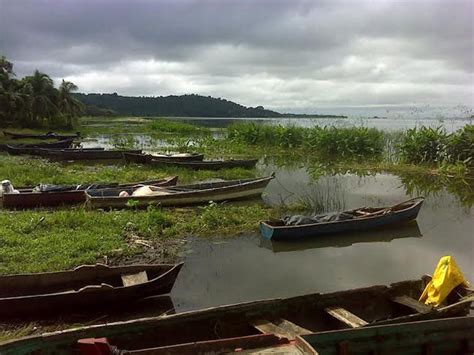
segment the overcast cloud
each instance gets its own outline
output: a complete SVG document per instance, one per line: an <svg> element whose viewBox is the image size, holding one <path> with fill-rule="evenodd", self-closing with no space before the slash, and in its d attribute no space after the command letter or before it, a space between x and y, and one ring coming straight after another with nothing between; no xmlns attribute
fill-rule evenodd
<svg viewBox="0 0 474 355"><path fill-rule="evenodd" d="M295 112L317 112L322 108L346 106L394 106L427 105L435 106L474 105L474 87L473 0L421 1L393 1L215 0L188 1L184 0L155 1L149 0L0 0L0 54L14 62L17 77L27 75L36 69L46 72L56 80L64 78L77 84L82 92L115 92L125 95L163 95L193 93L225 98L249 106L263 105L267 108Z"/></svg>

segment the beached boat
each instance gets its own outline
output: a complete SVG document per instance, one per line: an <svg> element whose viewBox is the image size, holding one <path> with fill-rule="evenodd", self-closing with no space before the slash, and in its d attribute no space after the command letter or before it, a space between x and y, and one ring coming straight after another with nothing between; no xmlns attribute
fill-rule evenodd
<svg viewBox="0 0 474 355"><path fill-rule="evenodd" d="M335 330L372 327L384 325L461 316L467 315L473 298L467 288L459 287L452 291L447 304L437 308L433 308L417 301L430 277L424 277L418 280L398 282L389 286L376 286L324 294L319 293L283 299L274 299L223 306L159 317L152 317L128 321L95 325L24 338L0 344L0 353L20 353L42 351L46 353L79 351L78 340L86 338L98 338L107 337L108 341L119 349L146 353L146 349L165 348L164 352L152 352L156 354L193 353L195 352L183 352L182 346L197 342L228 341L238 341L245 337L253 337L264 334L291 340L316 333Z"/></svg>
<svg viewBox="0 0 474 355"><path fill-rule="evenodd" d="M18 188L19 194L13 193L3 194L0 198L3 208L16 209L20 209L40 207L49 207L63 205L68 205L86 202L85 191L93 191L99 195L116 195L125 190L129 195L139 187L146 185L157 186L172 186L176 185L178 177L174 176L161 179L130 183L118 184L94 184L47 186L41 187L39 191L34 187L24 188Z"/></svg>
<svg viewBox="0 0 474 355"><path fill-rule="evenodd" d="M166 154L142 154L124 153L123 158L128 162L133 163L146 164L150 163L152 159L158 159L162 160L182 162L191 161L202 161L204 157L204 154L192 153Z"/></svg>
<svg viewBox="0 0 474 355"><path fill-rule="evenodd" d="M441 319L399 323L395 324L342 330L335 330L295 336L290 333L285 336L272 334L272 333L196 342L127 351L122 352L126 354L156 355L163 354L189 354L198 355L221 354L252 354L269 355L273 354L300 355L332 355L355 354L362 355L385 354L412 354L416 355L437 354L472 354L474 350L474 317L470 316ZM109 343L106 338L79 339L77 346L83 355L96 354L97 348L101 349L101 355L111 355L120 353L121 349Z"/></svg>
<svg viewBox="0 0 474 355"><path fill-rule="evenodd" d="M113 160L122 159L124 153L131 153L140 154L143 152L140 150L115 150L93 149L69 149L65 150L59 149L50 149L46 150L44 148L40 154L41 156L53 159L60 160Z"/></svg>
<svg viewBox="0 0 474 355"><path fill-rule="evenodd" d="M36 134L18 133L7 131L3 131L4 136L9 137L13 139L53 139L62 140L80 138L80 133L65 135L66 134L58 134L54 132L48 132L44 134Z"/></svg>
<svg viewBox="0 0 474 355"><path fill-rule="evenodd" d="M416 219L420 209L424 200L421 196L390 207L367 207L355 209L336 214L329 214L307 218L303 217L282 219L265 221L260 222L260 230L263 237L269 240L296 240L301 238L345 232L364 231L369 229L392 225L411 220Z"/></svg>
<svg viewBox="0 0 474 355"><path fill-rule="evenodd" d="M23 316L30 318L34 315L67 313L76 312L93 307L106 307L111 303L117 305L155 295L166 294L170 292L183 264L154 264L121 266L113 267L101 264L80 266L71 271L65 271L44 273L22 274L0 276L0 318L5 317L21 318Z"/></svg>
<svg viewBox="0 0 474 355"><path fill-rule="evenodd" d="M12 155L31 154L35 154L36 150L40 148L47 149L53 149L70 148L74 141L75 140L71 139L64 140L53 142L37 143L25 144L11 145L7 145L7 149L8 153Z"/></svg>
<svg viewBox="0 0 474 355"><path fill-rule="evenodd" d="M86 192L86 205L90 208L123 208L129 206L129 201L134 201L135 207L148 207L149 205L172 206L182 206L206 203L212 201L216 202L241 199L260 196L270 181L274 176L260 178L202 183L187 185L180 185L173 187L153 187L150 195L142 196L134 196L122 197L117 195L111 196L105 196L94 191Z"/></svg>
<svg viewBox="0 0 474 355"><path fill-rule="evenodd" d="M74 152L79 151L96 152L100 152L105 150L105 148L100 147L88 148L84 148L80 147L82 148L60 148L59 150L67 152L71 151ZM57 150L57 149L37 148L33 150L32 155L36 155L44 157L48 157L51 150Z"/></svg>
<svg viewBox="0 0 474 355"><path fill-rule="evenodd" d="M448 354L474 354L474 316L443 319L420 321L346 330L322 332L301 336L301 340L314 349L319 355L348 354L370 355L375 354L411 354L416 355L437 354L441 355ZM302 342L297 340L297 344Z"/></svg>
<svg viewBox="0 0 474 355"><path fill-rule="evenodd" d="M187 161L185 162L165 159L161 159L153 158L150 162L151 165L160 166L172 166L198 170L218 170L228 168L242 168L249 169L254 168L259 159L239 160L220 160L198 161Z"/></svg>

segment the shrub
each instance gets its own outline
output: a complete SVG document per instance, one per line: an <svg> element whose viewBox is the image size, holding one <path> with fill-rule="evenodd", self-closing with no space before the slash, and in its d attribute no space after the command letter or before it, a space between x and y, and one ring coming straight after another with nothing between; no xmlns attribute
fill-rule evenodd
<svg viewBox="0 0 474 355"><path fill-rule="evenodd" d="M325 127L313 127L309 132L306 141L306 145L311 148L316 150L322 154L329 156L352 157L360 157L377 155L382 153L385 145L383 132L374 128L358 127L347 128Z"/></svg>
<svg viewBox="0 0 474 355"><path fill-rule="evenodd" d="M460 161L470 166L474 166L474 125L466 125L465 127L450 135L447 140L446 152L446 156L449 162L455 163Z"/></svg>
<svg viewBox="0 0 474 355"><path fill-rule="evenodd" d="M445 130L440 127L434 128L424 127L418 128L408 129L402 137L398 147L398 150L401 160L407 163L440 163L446 160L446 146L448 142L448 136Z"/></svg>

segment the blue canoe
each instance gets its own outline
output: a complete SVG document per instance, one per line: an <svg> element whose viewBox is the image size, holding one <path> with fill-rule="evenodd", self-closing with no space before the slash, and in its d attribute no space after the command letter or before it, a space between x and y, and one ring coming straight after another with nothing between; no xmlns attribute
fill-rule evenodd
<svg viewBox="0 0 474 355"><path fill-rule="evenodd" d="M352 219L339 220L335 221L294 225L286 225L283 220L278 220L264 221L260 222L260 230L263 237L268 240L297 240L302 238L353 231L361 231L395 224L410 220L416 219L423 202L424 198L418 197L390 207L361 208L343 212L346 215L353 215Z"/></svg>

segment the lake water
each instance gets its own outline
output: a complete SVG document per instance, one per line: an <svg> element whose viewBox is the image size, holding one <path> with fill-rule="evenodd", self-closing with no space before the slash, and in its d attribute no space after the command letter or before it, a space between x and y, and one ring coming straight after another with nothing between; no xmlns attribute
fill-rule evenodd
<svg viewBox="0 0 474 355"><path fill-rule="evenodd" d="M177 280L171 296L177 311L181 311L265 298L286 297L313 292L327 292L377 284L386 284L432 273L440 257L452 254L463 271L466 278L474 282L474 226L473 211L474 195L472 182L440 181L434 176L399 176L387 174L376 174L361 177L353 174L327 175L315 178L307 162L288 162L276 165L269 159L262 159L258 166L258 175L266 175L276 171L276 178L268 185L261 202L274 206L302 202L313 207L314 212L337 211L364 206L382 206L391 205L422 194L426 199L416 222L380 230L323 237L317 239L287 243L263 243L258 233L226 238L215 236L210 239L191 238L183 255L185 265ZM293 119L273 120L249 119L258 122L266 122L272 124L294 124L306 127L317 125L329 125L346 126L361 125L394 131L423 125L434 127L442 125L449 131L457 130L467 124L472 124L471 120L399 119ZM212 127L225 127L234 119L187 118L186 120ZM160 142L145 136L136 136L140 148L160 148ZM111 148L110 137L104 136L88 144Z"/></svg>
<svg viewBox="0 0 474 355"><path fill-rule="evenodd" d="M468 280L474 281L474 222L471 204L463 202L462 195L466 193L472 197L471 187L458 194L443 190L428 194L416 222L380 230L323 237L312 240L273 243L263 242L258 234L241 235L233 238L193 239L188 243L184 267L172 292L172 298L177 311L181 311L205 307L266 298L286 297L313 292L326 292L417 278L424 274L431 274L441 256L452 254ZM263 197L264 202L273 205L283 201L290 202L309 195L321 202L324 210L347 209L364 206L381 206L394 204L415 196L407 192L406 180L393 175L385 174L363 177L349 174L323 177L313 182L304 169L278 169L272 165L260 167L262 175L276 170L276 179L270 183Z"/></svg>

